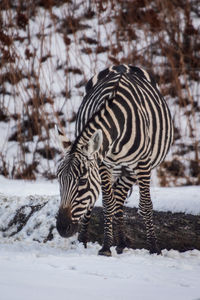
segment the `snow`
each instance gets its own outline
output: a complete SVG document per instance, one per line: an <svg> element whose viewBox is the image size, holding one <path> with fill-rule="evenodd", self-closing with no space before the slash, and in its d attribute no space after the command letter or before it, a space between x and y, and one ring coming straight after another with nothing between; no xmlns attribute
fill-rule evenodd
<svg viewBox="0 0 200 300"><path fill-rule="evenodd" d="M82 299L94 299L127 300L131 299L140 300L152 299L173 300L195 300L199 299L200 293L199 287L200 281L199 275L200 271L200 251L195 250L182 253L175 251L163 251L162 256L151 255L145 250L126 250L124 254L118 256L112 248L113 256L109 258L96 255L100 245L94 244L89 244L89 248L85 249L80 245L73 245L64 249L41 245L36 245L16 242L15 244L1 244L0 253L0 259L1 271L0 275L1 299L6 300L31 299L44 300L63 299L77 300Z"/></svg>
<svg viewBox="0 0 200 300"><path fill-rule="evenodd" d="M47 195L45 196L58 195L59 193L59 187L57 181L48 181L44 179L39 179L36 181L13 180L6 179L5 177L1 176L0 177L0 193L11 196L17 196L24 197L30 195Z"/></svg>
<svg viewBox="0 0 200 300"><path fill-rule="evenodd" d="M196 215L200 215L200 186L171 187L168 188L151 186L151 195L154 209L158 211L163 211L165 212L170 211L174 213L179 212L191 214ZM25 201L25 197L32 195L40 196L49 197L48 199L59 198L59 188L57 180L52 181L47 181L43 179L39 179L36 181L10 180L0 175L0 195L20 197L21 201ZM139 201L139 190L137 186L133 186L133 191L129 198L126 201L126 206L133 207L138 207ZM102 200L100 196L96 203L97 207L102 205Z"/></svg>
<svg viewBox="0 0 200 300"><path fill-rule="evenodd" d="M170 211L174 213L179 212L196 215L200 215L200 186L187 186L183 187L172 187L168 188L158 187L151 187L151 196L153 204L154 210L168 212L166 211ZM127 200L127 206L132 207L138 207L139 201L139 191L136 185L133 189L133 193L131 198Z"/></svg>
<svg viewBox="0 0 200 300"><path fill-rule="evenodd" d="M169 300L200 300L200 251L195 250L183 252L162 250L162 255L150 255L147 250L140 250L126 249L122 255L118 255L112 246L112 257L97 256L100 247L98 243L88 243L87 249L77 242L77 235L67 239L61 238L54 228L54 239L45 243L43 238L47 236L49 228L55 221L55 214L59 204L59 189L57 181L50 182L42 180L33 182L10 180L0 176L0 222L2 227L12 219L18 208L23 206L23 214L28 215L31 207L25 205L36 205L46 203L44 207L35 214L18 234L11 237L0 236L0 264L1 268L0 277L1 300L23 300L27 299L32 300L60 299L62 297L72 300L87 299L134 300L152 300L156 299ZM187 213L200 214L200 186L191 186L190 187L168 188L160 188L152 187L152 196L155 209L165 211L170 210L174 212L182 211ZM135 187L131 196L125 205L137 207L139 194L137 186ZM15 228L10 227L9 234L14 232ZM101 206L101 198L96 203Z"/></svg>
<svg viewBox="0 0 200 300"><path fill-rule="evenodd" d="M200 251L195 250L182 253L173 250L169 251L163 250L161 255L151 255L145 250L138 250L126 249L122 255L118 255L112 247L112 257L102 257L97 255L100 245L89 243L87 249L77 242L77 236L67 239L63 239L53 232L55 237L52 241L43 242L49 231L49 227L55 223L55 214L59 204L59 187L57 181L48 181L38 178L36 182L9 180L0 175L0 229L12 220L18 208L23 207L23 215L29 215L31 210L28 205L46 205L30 219L18 235L9 238L0 232L0 299L5 300L34 300L48 300L61 298L73 300L86 299L145 300L157 299L166 300L200 300ZM32 66L23 54L27 46L31 53L36 49L36 53L34 69L38 73L41 92L47 92L54 100L54 109L47 103L44 110L50 114L49 120L53 115L53 111L65 111L65 118L70 117L72 111L77 111L84 88L76 90L75 85L81 81L80 75L65 77L63 67L59 71L55 66L61 65L71 67L78 65L84 70L83 79L89 79L95 73L110 64L106 53L96 55L93 51L90 57L80 52L85 43L81 40L83 32L78 32L74 35L69 35L72 42L70 47L66 49L62 36L56 32L48 12L41 8L35 19L29 21L31 40L29 45L25 38L25 43L15 42L15 50L19 58L16 62L20 68L22 65L28 75ZM171 188L159 188L152 186L151 192L154 209L160 211L165 211L189 213L196 215L200 215L200 186L177 187ZM33 90L23 88L28 86L27 78L22 80L15 87L5 82L5 87L11 94L4 97L4 105L10 115L17 112L21 114L24 106L32 95ZM112 43L117 45L116 40L115 27L113 22L104 24L103 20L108 15L112 16L111 4L101 17L102 25L99 18L82 22L92 27L84 31L85 35L95 38L98 36L100 45L106 45L105 41L110 38L109 31L113 36ZM12 120L8 123L1 122L0 135L2 141L1 149L10 165L14 164L16 157L20 157L19 149L15 142L8 142L8 139L15 128L16 122ZM132 49L132 45L121 40L124 50L118 54L118 59L129 56L129 52L145 48L148 44L148 38L143 31L137 30L138 36L142 37L140 43L135 44L136 49ZM178 116L175 120L175 124L185 132L184 143L191 144L185 113L174 110L173 114ZM137 185L125 204L130 207L138 207L139 193ZM61 9L53 6L52 13L64 19L68 14L68 6L63 5ZM68 89L72 91L73 101L66 101L61 92L68 79ZM41 65L39 61L42 56L50 53L52 57ZM38 143L36 137L29 145L31 154ZM67 131L72 137L74 124L67 123ZM77 5L76 16L82 13L82 8L76 0ZM39 40L40 27L47 36ZM200 21L194 18L193 23L197 29ZM197 90L198 84L192 82L191 89ZM48 163L43 159L41 168L45 168ZM101 206L101 196L95 205ZM15 232L16 228L11 227L9 233ZM19 36L23 36L24 32L20 30ZM27 161L33 161L27 154ZM44 47L39 47L42 39ZM75 9L72 4L71 11ZM5 12L5 18L9 19Z"/></svg>

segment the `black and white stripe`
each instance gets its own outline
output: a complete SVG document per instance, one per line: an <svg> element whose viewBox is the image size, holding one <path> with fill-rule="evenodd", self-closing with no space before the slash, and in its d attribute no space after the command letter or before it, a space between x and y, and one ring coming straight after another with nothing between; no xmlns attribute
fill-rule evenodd
<svg viewBox="0 0 200 300"><path fill-rule="evenodd" d="M152 204L150 196L150 180L151 170L163 161L173 140L173 128L170 113L167 105L160 93L157 84L151 75L144 70L133 66L119 65L104 70L90 79L86 87L86 94L78 111L76 123L76 139L58 170L61 188L62 208L70 204L72 217L74 221L73 209L79 211L78 217L83 217L83 226L79 239L85 242L86 231L92 208L98 196L100 179L103 198L105 224L104 244L99 254L110 255L110 247L112 243L112 232L113 218L117 228L116 232L118 243L117 250L120 254L126 245L123 228L123 204L132 185L137 181L140 188L140 214L144 217L147 233L147 240L151 252L158 252L152 218ZM82 178L81 168L85 163L87 183L80 194L78 190L82 186L76 178ZM80 202L85 197L90 200ZM68 182L63 177L69 177ZM97 146L95 151L95 138ZM113 176L116 177L113 184Z"/></svg>
<svg viewBox="0 0 200 300"><path fill-rule="evenodd" d="M101 72L93 77L88 83L86 89L87 93L79 109L76 124L76 137L78 137L85 125L93 116L97 112L102 111L105 106L105 102L107 103L106 112L106 116L101 125L107 133L106 138L112 145L112 153L104 159L109 163L114 162L114 165L125 161L125 165L131 165L139 159L138 154L142 155L146 149L148 143L150 144L151 158L151 163L152 169L163 160L167 153L173 139L172 128L172 124L169 110L164 99L161 95L153 78L144 70L134 67L123 65L122 66L112 67Z"/></svg>

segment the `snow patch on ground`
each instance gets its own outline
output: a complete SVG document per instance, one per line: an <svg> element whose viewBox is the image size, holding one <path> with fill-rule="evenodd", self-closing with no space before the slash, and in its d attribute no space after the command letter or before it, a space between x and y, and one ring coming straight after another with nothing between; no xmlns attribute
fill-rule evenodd
<svg viewBox="0 0 200 300"><path fill-rule="evenodd" d="M156 187L152 186L151 190L151 194L153 205L155 210L160 211L181 212L189 214L198 215L200 214L200 186L173 187L168 188ZM59 186L57 180L53 181L46 181L43 179L35 181L11 180L7 179L0 175L0 194L7 196L21 197L19 201L24 201L25 197L33 195L48 197L49 201L55 197L59 198ZM125 205L131 207L138 207L139 199L139 190L137 186L134 186L133 191L131 195L126 201ZM98 206L102 206L102 200L100 196L96 204Z"/></svg>
<svg viewBox="0 0 200 300"><path fill-rule="evenodd" d="M90 243L87 250L81 244L68 245L64 248L57 248L50 245L41 245L33 243L29 243L15 242L14 244L10 243L1 244L0 251L0 259L1 271L0 276L1 294L4 300L33 299L42 300L46 299L51 300L63 297L71 300L88 299L96 299L127 300L131 299L142 300L150 299L175 300L197 300L200 296L199 286L200 282L199 276L200 270L200 251L195 250L182 253L175 251L163 251L162 256L151 255L145 250L127 250L121 255L117 255L113 247L112 252L113 256L109 258L105 257L97 256L100 245Z"/></svg>
<svg viewBox="0 0 200 300"><path fill-rule="evenodd" d="M55 223L55 215L59 205L59 189L57 181L51 182L44 181L28 182L14 180L12 181L0 176L0 196L1 200L0 211L0 226L5 226L12 219L19 207L23 207L24 216L30 214L30 207L45 204L43 208L30 218L26 225L18 234L8 238L2 234L0 240L0 264L1 268L0 277L1 299L6 300L46 300L63 299L78 300L92 299L99 300L105 299L114 300L153 300L157 299L168 300L200 300L200 251L194 250L181 253L174 250L163 250L161 255L150 255L147 250L140 250L126 249L122 255L118 255L112 246L112 257L102 257L97 255L100 248L99 244L88 243L87 249L77 242L77 235L67 239L61 238L54 228L54 239L45 243L38 243L33 240L42 242L47 235L50 227ZM190 187L168 188L158 188L152 187L151 192L155 210L171 211L175 212L179 211L196 214L200 214L200 187L195 185ZM139 193L138 188L134 187L132 195L127 201L126 206L138 206ZM101 198L96 203L101 206ZM14 225L10 233L17 229ZM33 227L38 224L38 228Z"/></svg>

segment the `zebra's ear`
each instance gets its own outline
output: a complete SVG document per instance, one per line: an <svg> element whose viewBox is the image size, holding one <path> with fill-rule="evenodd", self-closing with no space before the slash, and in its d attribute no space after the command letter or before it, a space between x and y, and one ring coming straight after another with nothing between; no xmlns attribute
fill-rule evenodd
<svg viewBox="0 0 200 300"><path fill-rule="evenodd" d="M99 151L100 148L102 144L103 140L103 137L102 132L100 129L96 131L90 139L88 145L88 156L91 157L95 152Z"/></svg>
<svg viewBox="0 0 200 300"><path fill-rule="evenodd" d="M64 152L68 151L71 146L72 143L71 142L63 133L58 127L59 126L55 125L55 130L57 134L61 148L62 151Z"/></svg>

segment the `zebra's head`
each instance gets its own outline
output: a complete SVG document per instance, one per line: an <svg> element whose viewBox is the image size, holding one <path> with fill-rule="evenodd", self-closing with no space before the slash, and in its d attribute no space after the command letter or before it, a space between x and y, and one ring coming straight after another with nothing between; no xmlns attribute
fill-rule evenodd
<svg viewBox="0 0 200 300"><path fill-rule="evenodd" d="M88 142L71 143L58 129L59 138L65 151L65 154L58 167L57 174L60 187L60 191L61 201L59 210L57 216L57 221L56 226L59 233L62 237L70 237L77 231L79 222L83 216L87 213L88 209L92 208L99 195L101 183L99 173L99 169L97 161L97 154L102 143L102 131L98 130L92 135Z"/></svg>

